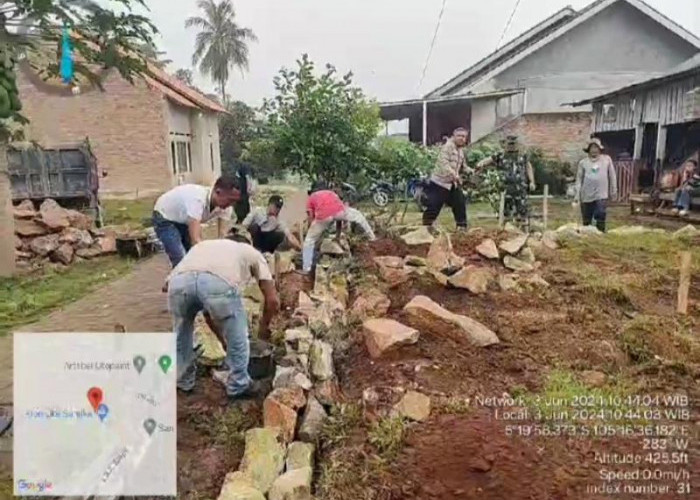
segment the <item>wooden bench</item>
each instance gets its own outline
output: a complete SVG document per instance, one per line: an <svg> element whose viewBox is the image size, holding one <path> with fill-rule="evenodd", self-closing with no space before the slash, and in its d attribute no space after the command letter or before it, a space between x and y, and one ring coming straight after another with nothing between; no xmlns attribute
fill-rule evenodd
<svg viewBox="0 0 700 500"><path fill-rule="evenodd" d="M635 214L637 205L647 206L652 204L653 200L649 194L634 194L629 196L631 213ZM659 194L657 199L663 201L662 205L673 203L675 196L675 192L664 192ZM700 197L696 196L691 198L691 208L700 208ZM652 207L653 210L659 207Z"/></svg>

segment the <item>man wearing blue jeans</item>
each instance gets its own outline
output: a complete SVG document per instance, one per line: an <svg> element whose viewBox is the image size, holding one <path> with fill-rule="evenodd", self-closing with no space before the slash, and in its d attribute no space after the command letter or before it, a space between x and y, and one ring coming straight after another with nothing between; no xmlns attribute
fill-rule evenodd
<svg viewBox="0 0 700 500"><path fill-rule="evenodd" d="M192 391L195 385L196 370L193 344L195 316L202 310L211 317L225 338L226 364L229 370L225 384L228 397L241 398L255 396L260 392L259 384L251 380L248 371L250 351L247 316L242 299L242 291L251 279L257 280L264 297L264 309L260 324L260 338L267 337L270 321L279 308L279 301L268 265L262 254L248 244L227 239L204 240L191 249L169 275L167 282L169 308L173 321L174 330L177 336L177 362L178 388L186 392Z"/></svg>
<svg viewBox="0 0 700 500"><path fill-rule="evenodd" d="M201 224L213 219L218 218L218 238L224 237L224 220L230 220L232 215L231 205L241 197L240 180L234 177L220 177L211 188L195 184L187 184L178 186L160 196L156 202L153 213L153 225L157 236L163 245L164 249L170 260L172 267L176 266L190 249L202 240L202 229Z"/></svg>

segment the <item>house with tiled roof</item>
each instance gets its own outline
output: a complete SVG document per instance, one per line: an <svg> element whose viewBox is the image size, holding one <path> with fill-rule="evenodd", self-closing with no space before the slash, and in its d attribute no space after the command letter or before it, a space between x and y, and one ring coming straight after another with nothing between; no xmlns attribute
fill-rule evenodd
<svg viewBox="0 0 700 500"><path fill-rule="evenodd" d="M221 173L218 116L226 111L219 103L182 83L153 64L148 65L147 72L130 83L122 78L116 69L100 74L101 88L84 80L73 86L68 86L55 79L46 80L34 70L28 61L23 61L17 73L17 81L25 115L30 121L26 131L27 138L45 147L88 140L101 170L100 191L102 196L146 197L161 193L178 184L189 183L212 184Z"/></svg>
<svg viewBox="0 0 700 500"><path fill-rule="evenodd" d="M382 116L386 121L409 120L409 139L429 145L438 143L456 127L466 127L470 132L470 141L497 140L505 135L516 134L526 146L538 147L551 157L573 162L581 156L581 146L594 130L591 104L572 108L571 103L605 93L642 79L661 75L700 52L700 39L641 0L598 0L579 10L568 7L560 10L483 58L469 65L437 88L418 99L384 103L380 107Z"/></svg>

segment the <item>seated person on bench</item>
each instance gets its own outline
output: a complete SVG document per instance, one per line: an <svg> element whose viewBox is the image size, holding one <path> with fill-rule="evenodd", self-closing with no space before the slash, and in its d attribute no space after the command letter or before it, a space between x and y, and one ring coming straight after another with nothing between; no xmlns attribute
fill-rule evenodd
<svg viewBox="0 0 700 500"><path fill-rule="evenodd" d="M283 205L283 198L277 195L272 195L269 200L267 208L258 207L251 211L243 221L242 226L247 229L251 236L253 246L262 253L272 253L286 240L295 250L301 250L301 245L297 239L291 232L284 222L280 221L278 217Z"/></svg>
<svg viewBox="0 0 700 500"><path fill-rule="evenodd" d="M690 159L685 162L681 175L681 182L675 193L673 213L685 217L690 209L692 196L700 194L700 173L698 170L698 164L696 160Z"/></svg>

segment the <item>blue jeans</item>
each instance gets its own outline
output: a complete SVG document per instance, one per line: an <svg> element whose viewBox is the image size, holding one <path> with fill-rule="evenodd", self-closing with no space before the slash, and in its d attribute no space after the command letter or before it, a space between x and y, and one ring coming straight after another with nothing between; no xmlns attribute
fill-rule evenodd
<svg viewBox="0 0 700 500"><path fill-rule="evenodd" d="M164 249L170 260L172 267L176 266L190 249L191 245L188 226L186 224L178 223L165 219L159 212L153 211L152 218L153 225L156 235L163 245Z"/></svg>
<svg viewBox="0 0 700 500"><path fill-rule="evenodd" d="M226 386L227 395L234 397L244 392L252 382L248 372L250 352L247 315L239 291L217 276L204 272L188 272L174 275L169 282L169 307L173 321L173 327L177 337L177 365L178 387L186 392L192 390L195 384L196 369L193 342L195 316L203 309L210 314L215 322L219 324L228 343L225 362L230 370Z"/></svg>
<svg viewBox="0 0 700 500"><path fill-rule="evenodd" d="M675 193L674 206L676 208L687 211L690 210L691 200L691 195L690 190L682 188L678 188Z"/></svg>
<svg viewBox="0 0 700 500"><path fill-rule="evenodd" d="M583 225L586 226L591 225L593 218L596 222L596 226L601 232L605 232L606 228L606 212L607 200L594 200L596 201L581 203L582 219Z"/></svg>

